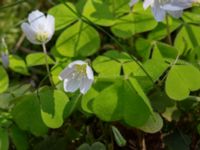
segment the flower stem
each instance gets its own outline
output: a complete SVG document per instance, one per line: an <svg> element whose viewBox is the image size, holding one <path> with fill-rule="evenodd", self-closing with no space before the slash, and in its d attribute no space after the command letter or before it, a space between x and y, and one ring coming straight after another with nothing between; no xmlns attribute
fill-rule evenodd
<svg viewBox="0 0 200 150"><path fill-rule="evenodd" d="M172 45L172 41L170 33L170 28L169 21L169 17L170 16L166 15L166 22L167 28L166 26L167 31L168 41L170 45Z"/></svg>
<svg viewBox="0 0 200 150"><path fill-rule="evenodd" d="M48 74L49 80L52 86L54 87L54 84L52 80L49 67L48 60L48 56L46 48L46 45L44 44L42 44L43 51L45 55L45 59L46 69Z"/></svg>

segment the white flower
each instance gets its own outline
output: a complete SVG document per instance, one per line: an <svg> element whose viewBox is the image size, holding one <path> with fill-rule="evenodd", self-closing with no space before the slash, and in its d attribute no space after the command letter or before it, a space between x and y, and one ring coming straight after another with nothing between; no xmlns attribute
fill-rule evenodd
<svg viewBox="0 0 200 150"><path fill-rule="evenodd" d="M44 44L48 42L52 37L54 33L55 25L54 17L51 15L49 15L45 16L44 13L41 12L37 10L31 12L28 17L28 23L23 23L21 26L22 29L27 38L31 43L36 44Z"/></svg>
<svg viewBox="0 0 200 150"><path fill-rule="evenodd" d="M84 94L88 91L91 86L93 82L94 78L93 72L91 68L86 62L79 60L78 60L71 63L61 72L59 76L60 80L64 80L64 90L67 92L74 92L78 89L80 89L80 91L83 95Z"/></svg>
<svg viewBox="0 0 200 150"><path fill-rule="evenodd" d="M1 55L2 63L5 68L8 68L9 64L9 58L8 54L2 52Z"/></svg>
<svg viewBox="0 0 200 150"><path fill-rule="evenodd" d="M137 0L131 0L129 3L130 8L131 7L136 3L139 1Z"/></svg>
<svg viewBox="0 0 200 150"><path fill-rule="evenodd" d="M151 6L154 16L157 21L163 21L167 12L169 14L171 15L176 18L177 18L181 17L183 10L188 8L192 6L192 3L196 0L145 0L143 4L143 5L145 9Z"/></svg>
<svg viewBox="0 0 200 150"><path fill-rule="evenodd" d="M8 68L9 64L9 54L7 45L4 38L1 39L0 47L0 51L1 59L2 63L5 68Z"/></svg>

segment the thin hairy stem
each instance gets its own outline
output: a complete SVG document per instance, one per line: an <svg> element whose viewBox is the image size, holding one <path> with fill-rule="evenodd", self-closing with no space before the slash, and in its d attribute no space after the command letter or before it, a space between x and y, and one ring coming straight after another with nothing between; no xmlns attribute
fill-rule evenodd
<svg viewBox="0 0 200 150"><path fill-rule="evenodd" d="M54 85L53 81L51 77L49 66L48 61L48 56L46 48L46 45L44 44L42 44L43 51L45 55L45 59L46 69L48 74L49 80L52 86L54 87Z"/></svg>

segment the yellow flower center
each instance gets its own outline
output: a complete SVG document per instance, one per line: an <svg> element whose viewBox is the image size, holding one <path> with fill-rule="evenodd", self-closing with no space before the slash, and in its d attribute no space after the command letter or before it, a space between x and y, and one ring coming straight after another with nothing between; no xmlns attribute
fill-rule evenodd
<svg viewBox="0 0 200 150"><path fill-rule="evenodd" d="M87 65L85 64L82 65L76 64L75 67L76 72L82 75L86 76L87 74L86 69Z"/></svg>
<svg viewBox="0 0 200 150"><path fill-rule="evenodd" d="M36 40L39 42L43 42L47 41L49 36L48 32L41 32L36 35Z"/></svg>

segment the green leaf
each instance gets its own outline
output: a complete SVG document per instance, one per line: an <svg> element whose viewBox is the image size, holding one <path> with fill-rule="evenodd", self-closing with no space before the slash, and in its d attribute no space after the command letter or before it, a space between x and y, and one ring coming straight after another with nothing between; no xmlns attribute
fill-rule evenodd
<svg viewBox="0 0 200 150"><path fill-rule="evenodd" d="M60 54L64 56L73 57L78 55L85 56L89 56L95 53L98 49L100 45L100 38L98 32L92 27L87 24L83 23L84 22L79 21L68 28L60 35L56 43L56 48Z"/></svg>
<svg viewBox="0 0 200 150"><path fill-rule="evenodd" d="M143 59L144 60L148 60L150 57L151 52L153 45L153 43L156 43L154 42L153 41L142 38L138 38L136 41L135 45L136 47L136 49L138 53Z"/></svg>
<svg viewBox="0 0 200 150"><path fill-rule="evenodd" d="M42 53L32 53L28 55L27 54L26 60L27 66L32 67L32 66L45 65L46 63L46 57L45 59L46 55L45 57L46 54ZM48 64L54 64L54 61L48 56L47 55Z"/></svg>
<svg viewBox="0 0 200 150"><path fill-rule="evenodd" d="M117 36L123 38L128 38L137 33L140 33L148 31L154 29L157 25L157 23L151 14L150 10L144 11L146 10L141 9L142 7L141 3L137 3L139 4L136 4L133 10L133 12L131 12L128 14L119 18L116 22L116 24L112 26L111 31ZM135 7L138 7L136 10Z"/></svg>
<svg viewBox="0 0 200 150"><path fill-rule="evenodd" d="M0 127L0 150L8 150L9 148L9 141L8 134L6 130Z"/></svg>
<svg viewBox="0 0 200 150"><path fill-rule="evenodd" d="M146 122L149 117L149 115L153 113L150 103L147 97L143 91L142 89L134 78L131 79L126 81L123 86L123 91L122 89L120 90L121 94L121 100L122 102L125 98L126 99L124 103L124 120L127 124L131 126L138 127L142 125Z"/></svg>
<svg viewBox="0 0 200 150"><path fill-rule="evenodd" d="M114 60L113 60L108 57L104 56L99 56L93 61L92 65L94 69L97 73L99 73L100 76L118 76L120 75L121 65L120 63ZM109 66L109 70L108 68Z"/></svg>
<svg viewBox="0 0 200 150"><path fill-rule="evenodd" d="M199 24L200 18L200 16L198 12L194 12L190 11L192 12L184 12L184 14L182 16L183 20L188 23Z"/></svg>
<svg viewBox="0 0 200 150"><path fill-rule="evenodd" d="M6 71L1 65L0 68L0 93L1 93L5 92L8 88L9 84L9 79Z"/></svg>
<svg viewBox="0 0 200 150"><path fill-rule="evenodd" d="M144 125L139 127L139 129L140 129L145 132L148 133L155 133L161 130L163 126L163 121L159 114L157 113L152 114L154 115L150 115L149 119L147 121Z"/></svg>
<svg viewBox="0 0 200 150"><path fill-rule="evenodd" d="M165 36L166 38L168 34L167 31L167 26L166 22L159 22L157 26L153 30L152 29L148 35L148 39L157 40L161 40L165 38ZM178 20L179 19L174 19L170 17L169 22L169 27L170 33L171 33L177 29L182 25L182 21Z"/></svg>
<svg viewBox="0 0 200 150"><path fill-rule="evenodd" d="M18 127L14 126L11 128L11 130L10 135L13 142L16 147L17 150L27 150L29 146L28 144L27 137L24 131L20 130Z"/></svg>
<svg viewBox="0 0 200 150"><path fill-rule="evenodd" d="M118 18L126 13L129 13L130 12L130 8L129 4L130 0L109 0L110 4L111 5L109 5L112 12L116 19L117 18Z"/></svg>
<svg viewBox="0 0 200 150"><path fill-rule="evenodd" d="M27 67L23 59L18 56L14 55L9 55L9 68L15 72L20 73L24 75L29 75L29 71L28 73Z"/></svg>
<svg viewBox="0 0 200 150"><path fill-rule="evenodd" d="M133 72L133 73L137 79L141 86L145 92L149 92L149 90L150 90L154 87L154 83L159 80L159 79L166 70L167 69L169 65L164 62L164 60L162 60L150 59L146 61L143 65L143 67L148 74L150 76L146 76L148 75L142 70L144 69L138 68L139 69L135 72Z"/></svg>
<svg viewBox="0 0 200 150"><path fill-rule="evenodd" d="M182 100L188 97L190 93L190 91L195 91L199 89L200 89L200 73L198 69L191 65L176 65L172 67L168 74L168 76L166 80L165 87L166 92L169 97L175 100Z"/></svg>
<svg viewBox="0 0 200 150"><path fill-rule="evenodd" d="M119 99L121 98L119 96L120 92L119 92L122 85L122 81L118 81L120 82L117 82L113 85L110 86L106 88L101 92L97 96L94 100L92 105L92 109L95 114L101 119L105 121L112 121L121 120L123 116L123 101Z"/></svg>
<svg viewBox="0 0 200 150"><path fill-rule="evenodd" d="M82 95L83 94L79 94L79 95L74 96L70 102L69 100L69 102L65 108L64 112L63 116L64 114L64 118L66 118L70 116L77 108L78 104L79 106L80 99Z"/></svg>
<svg viewBox="0 0 200 150"><path fill-rule="evenodd" d="M64 59L64 61L60 61L60 63L55 64L51 69L51 73L54 84L57 85L59 83L60 83L59 75L62 71L67 65L69 62L68 60Z"/></svg>
<svg viewBox="0 0 200 150"><path fill-rule="evenodd" d="M122 67L126 72L127 76L130 72L137 70L138 68L138 66L127 53L123 52L120 52L122 53L112 50L105 53L101 56L96 57L92 64L94 69L98 74L99 72L99 76L110 77L118 77L120 74ZM134 69L131 71L129 70ZM109 66L109 70L108 68Z"/></svg>
<svg viewBox="0 0 200 150"><path fill-rule="evenodd" d="M10 86L9 91L12 96L13 97L17 97L22 96L30 92L32 85L30 84L22 84L16 83L16 85Z"/></svg>
<svg viewBox="0 0 200 150"><path fill-rule="evenodd" d="M63 123L64 122L63 117L64 110L69 101L69 100L66 94L61 91L57 90L51 90L47 88L43 88L39 93L40 100L41 106L41 113L42 119L47 126L51 128L59 128Z"/></svg>
<svg viewBox="0 0 200 150"><path fill-rule="evenodd" d="M100 142L96 142L92 144L90 148L90 150L106 150L106 148L104 144Z"/></svg>
<svg viewBox="0 0 200 150"><path fill-rule="evenodd" d="M94 99L99 93L97 90L92 87L93 88L89 88L91 89L84 95L83 96L81 102L81 107L85 112L90 113L94 113L92 111L91 104L92 106L92 102Z"/></svg>
<svg viewBox="0 0 200 150"><path fill-rule="evenodd" d="M178 55L178 50L174 47L168 44L160 42L156 42L154 46L154 48L152 54L152 59L158 59L169 58L173 58L175 59Z"/></svg>
<svg viewBox="0 0 200 150"><path fill-rule="evenodd" d="M126 141L122 135L121 134L119 130L114 126L112 126L112 130L114 135L115 140L118 146L122 147L126 145Z"/></svg>
<svg viewBox="0 0 200 150"><path fill-rule="evenodd" d="M78 18L67 6L63 4L58 4L60 5L57 5L51 8L48 12L50 14L54 16L55 18L55 29L58 30L62 29L67 26L74 22L74 21L78 20ZM72 10L76 12L75 6L71 3L66 3Z"/></svg>
<svg viewBox="0 0 200 150"><path fill-rule="evenodd" d="M13 96L9 93L2 93L4 94L0 94L0 108L3 109L9 109L11 101L13 98Z"/></svg>
<svg viewBox="0 0 200 150"><path fill-rule="evenodd" d="M121 80L117 80L116 83L106 88L99 93L93 101L92 104L92 109L95 114L101 119L105 121L112 121L123 120L128 124L135 127L139 126L145 123L147 120L152 110L147 98L140 87L135 83L133 82L131 83L125 80L125 81ZM134 86L132 85L135 84Z"/></svg>
<svg viewBox="0 0 200 150"><path fill-rule="evenodd" d="M171 107L174 106L175 101L174 101L168 97L164 91L158 90L157 91L151 94L150 97L149 96L152 106L156 112L163 113L166 111L167 107Z"/></svg>
<svg viewBox="0 0 200 150"><path fill-rule="evenodd" d="M36 94L29 94L31 95L26 95L17 99L18 101L18 102L11 112L14 120L21 129L30 131L32 133L37 136L38 136L42 135L46 133L48 129L47 128L43 122L41 117L41 113L39 100Z"/></svg>
<svg viewBox="0 0 200 150"><path fill-rule="evenodd" d="M175 41L174 46L178 49L180 54L184 54L182 53L189 51L187 50L192 49L199 46L200 44L200 35L198 33L200 32L200 28L197 26L189 24L185 24L181 29L177 35L175 39Z"/></svg>
<svg viewBox="0 0 200 150"><path fill-rule="evenodd" d="M168 106L163 114L162 112L162 115L167 121L172 122L173 120L178 122L181 116L181 112L180 112L178 107L177 109L176 103L175 104L169 107Z"/></svg>
<svg viewBox="0 0 200 150"><path fill-rule="evenodd" d="M143 60L154 59L172 58L176 59L175 58L177 57L178 53L177 49L170 45L165 43L148 40L142 38L138 38L136 42L136 49L139 54L143 59Z"/></svg>
<svg viewBox="0 0 200 150"><path fill-rule="evenodd" d="M91 145L91 146L87 143L85 143L79 146L77 150L106 150L106 149L105 145L100 142L96 142Z"/></svg>
<svg viewBox="0 0 200 150"><path fill-rule="evenodd" d="M167 149L170 150L188 150L190 149L191 141L192 143L191 139L192 140L190 136L185 134L185 133L179 130L176 130L174 131L170 134L164 137L164 144L165 144Z"/></svg>
<svg viewBox="0 0 200 150"><path fill-rule="evenodd" d="M46 136L43 140L39 140L38 142L33 145L33 150L48 150L46 149L51 150L65 150L69 148L68 139L64 136L64 137L59 134L58 132L54 132L54 134Z"/></svg>
<svg viewBox="0 0 200 150"><path fill-rule="evenodd" d="M109 6L109 1L101 0L87 0L87 1L84 7L83 11L83 15L86 17L91 21L96 24L104 26L110 26L114 24L115 23L115 19L112 12L111 11L110 7Z"/></svg>
<svg viewBox="0 0 200 150"><path fill-rule="evenodd" d="M88 143L84 143L80 145L77 150L90 150L90 145Z"/></svg>

